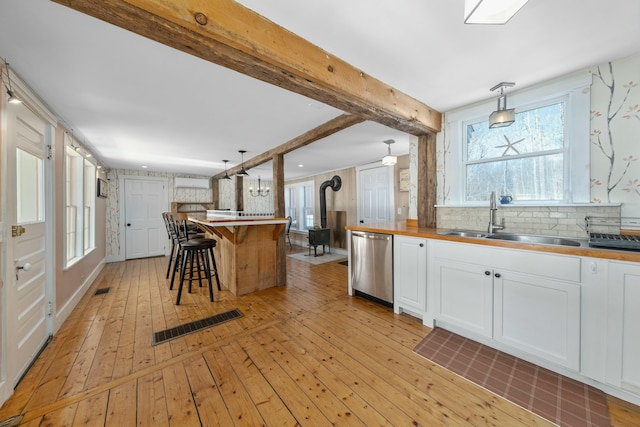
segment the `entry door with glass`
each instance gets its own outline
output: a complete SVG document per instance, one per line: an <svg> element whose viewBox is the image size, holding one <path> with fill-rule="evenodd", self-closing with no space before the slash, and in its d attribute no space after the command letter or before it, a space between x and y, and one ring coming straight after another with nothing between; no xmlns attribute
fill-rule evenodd
<svg viewBox="0 0 640 427"><path fill-rule="evenodd" d="M52 324L50 320L50 299L52 283L50 263L52 258L51 250L47 250L50 231L47 224L49 203L47 188L51 189L51 180L44 177L48 171L47 148L52 135L50 126L22 104L7 104L7 220L12 235L7 236L6 307L6 346L7 379L12 385L16 384L46 342L52 331Z"/></svg>

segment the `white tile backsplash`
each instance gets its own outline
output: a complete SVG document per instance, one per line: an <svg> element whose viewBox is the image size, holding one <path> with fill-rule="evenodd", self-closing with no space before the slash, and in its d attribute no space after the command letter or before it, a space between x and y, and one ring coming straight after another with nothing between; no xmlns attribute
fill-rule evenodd
<svg viewBox="0 0 640 427"><path fill-rule="evenodd" d="M498 207L495 221L500 222L504 217L505 229L500 231L506 233L519 233L582 238L588 237L585 227L585 216L594 216L620 219L621 213L621 206L599 206L596 204L587 206L518 206ZM440 206L436 208L437 214L437 227L443 229L464 229L486 231L488 227L489 207L450 207Z"/></svg>

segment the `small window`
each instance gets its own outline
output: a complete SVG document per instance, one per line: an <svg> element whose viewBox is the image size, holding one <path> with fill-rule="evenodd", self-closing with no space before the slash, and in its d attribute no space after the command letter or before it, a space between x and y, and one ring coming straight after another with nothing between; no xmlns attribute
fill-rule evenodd
<svg viewBox="0 0 640 427"><path fill-rule="evenodd" d="M67 139L67 145L65 149L65 198L66 208L65 213L66 219L65 224L66 242L66 266L71 265L91 251L95 246L95 209L96 187L96 168L92 162L73 149L70 139Z"/></svg>
<svg viewBox="0 0 640 427"><path fill-rule="evenodd" d="M466 201L470 202L487 200L489 188L503 195L509 195L519 201L551 201L556 202L564 200L565 176L564 160L566 152L565 135L565 103L560 101L516 113L515 123L507 127L490 129L488 121L465 124L466 168Z"/></svg>
<svg viewBox="0 0 640 427"><path fill-rule="evenodd" d="M285 186L285 210L288 216L292 216L292 230L304 231L313 228L314 224L315 198L314 182L310 181Z"/></svg>

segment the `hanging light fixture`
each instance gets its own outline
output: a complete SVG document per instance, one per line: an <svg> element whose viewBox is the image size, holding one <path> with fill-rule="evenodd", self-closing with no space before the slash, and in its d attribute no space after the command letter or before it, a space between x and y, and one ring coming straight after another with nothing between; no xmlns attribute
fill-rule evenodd
<svg viewBox="0 0 640 427"><path fill-rule="evenodd" d="M258 180L258 185L257 190L254 190L253 187L250 187L249 190L251 196L256 197L260 196L261 197L265 197L269 195L270 189L269 187L263 188L261 185L261 180L259 175Z"/></svg>
<svg viewBox="0 0 640 427"><path fill-rule="evenodd" d="M515 120L515 113L514 109L507 109L507 97L503 92L505 87L512 87L516 84L512 82L502 82L490 89L492 91L500 90L500 94L497 101L497 110L492 113L489 118L489 127L492 128L505 127L511 125Z"/></svg>
<svg viewBox="0 0 640 427"><path fill-rule="evenodd" d="M232 178L228 175L227 168L227 164L229 160L221 160L224 162L225 166L225 175L222 179L230 180Z"/></svg>
<svg viewBox="0 0 640 427"><path fill-rule="evenodd" d="M5 88L6 88L6 92L9 97L8 102L12 104L18 104L22 102L15 94L13 91L11 84L10 77L10 71L9 64L6 59L3 59L5 66L4 68L6 72L7 79L6 83L2 78Z"/></svg>
<svg viewBox="0 0 640 427"><path fill-rule="evenodd" d="M388 139L390 140L385 140L384 143L387 144L388 148L388 154L382 158L382 164L386 166L391 166L396 164L397 162L397 157L392 155L391 154L391 150L390 148L391 144L395 143L396 142L392 139Z"/></svg>
<svg viewBox="0 0 640 427"><path fill-rule="evenodd" d="M528 0L465 0L464 19L464 24L505 24L526 4Z"/></svg>
<svg viewBox="0 0 640 427"><path fill-rule="evenodd" d="M237 171L237 175L249 176L248 172L245 170L244 165L244 161L243 157L245 152L246 154L246 150L239 150L239 152L241 155L242 162L241 165L241 169L238 173Z"/></svg>

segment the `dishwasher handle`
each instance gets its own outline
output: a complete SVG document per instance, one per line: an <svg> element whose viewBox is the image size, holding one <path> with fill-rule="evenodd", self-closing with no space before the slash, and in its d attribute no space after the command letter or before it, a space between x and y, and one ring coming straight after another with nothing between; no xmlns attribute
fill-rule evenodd
<svg viewBox="0 0 640 427"><path fill-rule="evenodd" d="M352 234L354 236L375 240L390 240L392 237L392 235L385 234L371 233L353 231Z"/></svg>

